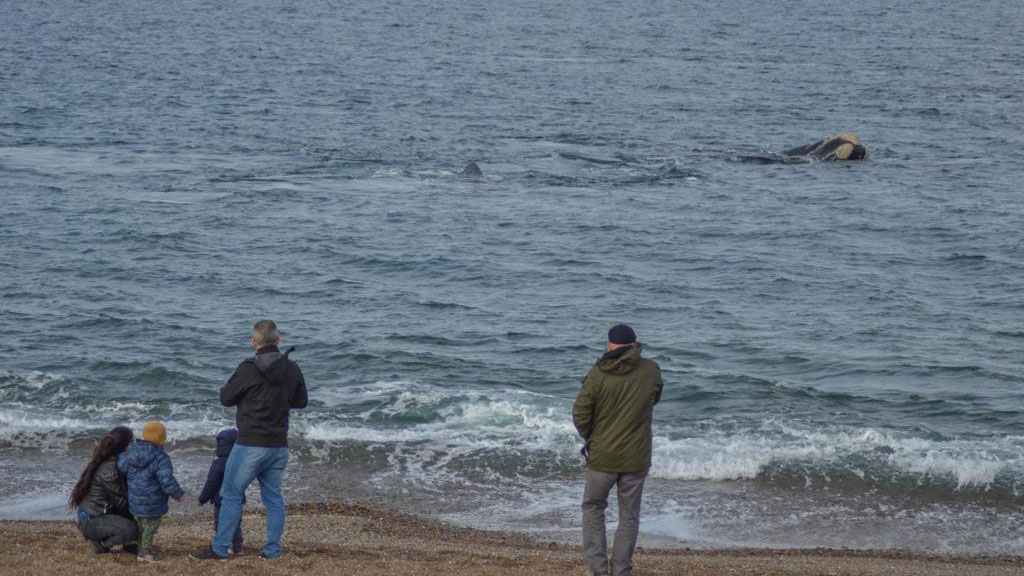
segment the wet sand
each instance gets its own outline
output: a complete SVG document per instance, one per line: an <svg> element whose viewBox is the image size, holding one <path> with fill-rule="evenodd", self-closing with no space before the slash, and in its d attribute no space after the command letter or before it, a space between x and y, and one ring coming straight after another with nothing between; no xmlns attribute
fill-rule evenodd
<svg viewBox="0 0 1024 576"><path fill-rule="evenodd" d="M165 558L161 564L142 564L129 554L94 555L70 521L0 521L0 574L26 576L116 576L134 574L191 575L236 574L306 576L333 575L406 575L443 574L447 576L526 575L586 575L587 571L577 548L538 540L522 534L484 531L462 528L362 504L331 503L290 505L282 559L270 561L260 558L258 546L265 522L259 513L246 514L243 524L247 548L241 556L225 562L199 562L188 558L188 553L208 544L212 528L212 509L206 508L192 514L166 517L156 540ZM640 548L635 555L635 576L656 575L790 575L813 576L833 575L1024 576L1024 557L972 557L925 555L894 551L826 550L665 550Z"/></svg>

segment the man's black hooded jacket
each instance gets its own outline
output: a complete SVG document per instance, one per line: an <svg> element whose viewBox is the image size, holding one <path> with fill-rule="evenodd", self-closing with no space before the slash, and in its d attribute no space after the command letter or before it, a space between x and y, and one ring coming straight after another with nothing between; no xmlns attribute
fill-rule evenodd
<svg viewBox="0 0 1024 576"><path fill-rule="evenodd" d="M259 349L254 357L244 360L220 392L221 403L228 407L237 405L236 424L239 431L236 444L254 447L286 447L289 423L289 412L291 408L301 409L307 406L308 399L306 385L300 367L272 344Z"/></svg>

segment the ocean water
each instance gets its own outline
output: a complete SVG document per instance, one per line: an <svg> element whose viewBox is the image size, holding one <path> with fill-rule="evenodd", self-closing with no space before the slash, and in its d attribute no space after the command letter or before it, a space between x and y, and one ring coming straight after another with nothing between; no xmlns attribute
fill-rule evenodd
<svg viewBox="0 0 1024 576"><path fill-rule="evenodd" d="M1024 116L1024 4L1008 2L715 3L437 2L83 2L45 0L0 5L0 319L8 342L0 368L0 517L57 517L95 439L114 425L167 421L171 454L185 486L197 493L219 429L232 424L233 412L217 405L217 390L247 353L247 329L260 317L276 318L310 384L310 408L294 415L288 490L293 499L365 498L470 526L523 530L566 542L577 538L582 466L569 412L582 375L600 354L608 326L628 321L663 369L667 388L655 414L654 462L645 495L641 545L889 547L974 553L1021 553L1024 479L1024 203L1020 193ZM873 155L862 163L777 162L779 151L843 130L857 132ZM480 163L483 179L458 174L470 161Z"/></svg>

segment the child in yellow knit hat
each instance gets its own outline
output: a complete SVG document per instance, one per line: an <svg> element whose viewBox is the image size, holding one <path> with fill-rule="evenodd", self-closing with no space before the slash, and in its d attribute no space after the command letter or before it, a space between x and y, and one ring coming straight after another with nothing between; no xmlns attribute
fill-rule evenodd
<svg viewBox="0 0 1024 576"><path fill-rule="evenodd" d="M119 455L117 465L126 478L129 506L139 528L139 546L138 557L139 561L159 562L162 558L154 545L154 538L162 518L168 511L168 498L172 497L179 502L184 499L185 494L174 477L172 464L163 447L166 437L166 427L159 421L146 422L143 430L142 439L135 442L124 452Z"/></svg>
<svg viewBox="0 0 1024 576"><path fill-rule="evenodd" d="M161 421L150 421L145 424L144 427L142 436L145 441L162 446L166 441L166 427Z"/></svg>

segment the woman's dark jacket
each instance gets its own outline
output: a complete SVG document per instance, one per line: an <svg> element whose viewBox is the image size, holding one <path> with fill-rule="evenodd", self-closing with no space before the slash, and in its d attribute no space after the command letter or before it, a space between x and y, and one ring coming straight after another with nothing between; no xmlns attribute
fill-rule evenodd
<svg viewBox="0 0 1024 576"><path fill-rule="evenodd" d="M200 505L212 501L215 506L221 506L220 492L223 481L226 463L239 432L235 429L228 429L220 432L217 437L216 457L211 464L205 484L198 498ZM245 503L244 495L241 503Z"/></svg>
<svg viewBox="0 0 1024 576"><path fill-rule="evenodd" d="M108 514L115 514L130 518L129 505L123 479L116 466L116 457L111 457L100 464L94 471L88 492L78 506L79 510L92 517Z"/></svg>
<svg viewBox="0 0 1024 576"><path fill-rule="evenodd" d="M133 515L145 517L157 517L168 513L168 497L180 498L184 493L173 475L173 466L162 446L145 441L138 440L118 457L117 467L126 476L128 498L130 510Z"/></svg>

